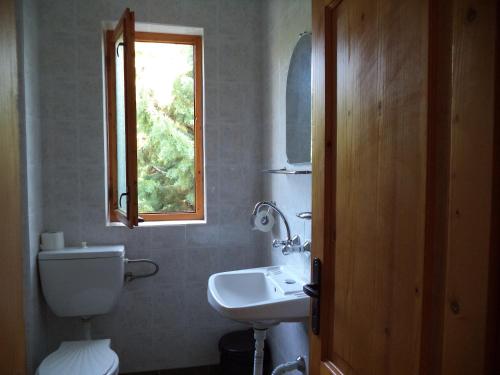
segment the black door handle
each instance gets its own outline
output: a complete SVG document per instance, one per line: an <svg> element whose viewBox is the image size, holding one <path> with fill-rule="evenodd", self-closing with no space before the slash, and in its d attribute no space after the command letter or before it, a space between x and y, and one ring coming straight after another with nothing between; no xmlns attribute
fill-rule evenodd
<svg viewBox="0 0 500 375"><path fill-rule="evenodd" d="M318 335L320 330L320 295L321 273L321 262L319 258L315 257L313 260L312 268L312 272L311 283L303 286L303 292L311 298L311 326L312 332L316 335Z"/></svg>
<svg viewBox="0 0 500 375"><path fill-rule="evenodd" d="M312 298L319 298L320 294L319 284L311 283L311 284L307 284L303 286L303 292L307 295Z"/></svg>

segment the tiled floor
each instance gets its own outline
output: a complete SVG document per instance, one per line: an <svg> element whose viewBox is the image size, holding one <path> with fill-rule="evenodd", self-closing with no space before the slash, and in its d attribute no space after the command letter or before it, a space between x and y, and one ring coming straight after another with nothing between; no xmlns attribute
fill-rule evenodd
<svg viewBox="0 0 500 375"><path fill-rule="evenodd" d="M166 370L150 371L146 372L142 372L123 374L121 375L220 375L219 366L215 365L210 365L212 366L207 366L187 368Z"/></svg>

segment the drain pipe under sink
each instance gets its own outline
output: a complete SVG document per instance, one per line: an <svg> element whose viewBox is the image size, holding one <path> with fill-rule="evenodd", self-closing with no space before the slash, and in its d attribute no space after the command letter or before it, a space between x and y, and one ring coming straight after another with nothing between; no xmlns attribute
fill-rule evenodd
<svg viewBox="0 0 500 375"><path fill-rule="evenodd" d="M306 373L306 364L304 358L300 355L295 361L284 363L279 365L273 370L272 375L280 375L290 371L296 370L304 374Z"/></svg>

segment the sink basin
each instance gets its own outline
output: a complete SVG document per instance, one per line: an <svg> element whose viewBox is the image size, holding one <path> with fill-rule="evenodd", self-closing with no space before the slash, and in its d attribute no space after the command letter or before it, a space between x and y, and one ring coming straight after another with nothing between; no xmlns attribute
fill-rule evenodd
<svg viewBox="0 0 500 375"><path fill-rule="evenodd" d="M299 321L307 317L309 313L309 297L303 293L302 288L305 282L285 266L275 266L234 271L219 273L211 275L208 282L208 300L211 306L224 317L238 321L264 327L273 325L282 322Z"/></svg>

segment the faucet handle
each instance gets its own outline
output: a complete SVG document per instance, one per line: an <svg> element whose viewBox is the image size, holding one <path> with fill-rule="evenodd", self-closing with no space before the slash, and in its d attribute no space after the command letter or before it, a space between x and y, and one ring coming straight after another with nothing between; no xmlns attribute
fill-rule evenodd
<svg viewBox="0 0 500 375"><path fill-rule="evenodd" d="M299 235L295 235L289 240L281 240L275 239L272 243L273 248L281 248L283 255L288 255L297 252L297 253L310 252L311 246L310 241L306 241L303 245Z"/></svg>
<svg viewBox="0 0 500 375"><path fill-rule="evenodd" d="M302 247L302 252L311 252L311 248L312 246L311 241L305 241Z"/></svg>
<svg viewBox="0 0 500 375"><path fill-rule="evenodd" d="M299 235L296 235L292 237L290 245L295 246L300 246L301 242Z"/></svg>
<svg viewBox="0 0 500 375"><path fill-rule="evenodd" d="M286 246L288 243L289 242L285 240L281 240L275 239L272 243L273 248L277 248L279 247Z"/></svg>
<svg viewBox="0 0 500 375"><path fill-rule="evenodd" d="M282 246L281 250L283 255L289 255L292 251L293 253L293 249L292 245L288 244L286 244Z"/></svg>

